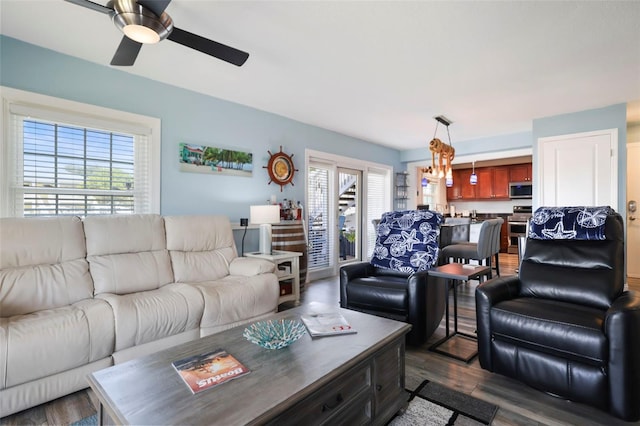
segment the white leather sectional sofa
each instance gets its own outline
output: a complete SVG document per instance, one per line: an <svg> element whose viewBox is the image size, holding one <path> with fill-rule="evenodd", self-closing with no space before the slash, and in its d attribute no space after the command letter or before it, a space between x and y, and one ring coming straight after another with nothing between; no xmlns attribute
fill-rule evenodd
<svg viewBox="0 0 640 426"><path fill-rule="evenodd" d="M273 264L264 260L238 257L229 220L221 216L200 216L117 215L92 217L18 218L0 219L0 418L87 387L86 375L90 372L234 326L257 320L277 311L279 290Z"/></svg>

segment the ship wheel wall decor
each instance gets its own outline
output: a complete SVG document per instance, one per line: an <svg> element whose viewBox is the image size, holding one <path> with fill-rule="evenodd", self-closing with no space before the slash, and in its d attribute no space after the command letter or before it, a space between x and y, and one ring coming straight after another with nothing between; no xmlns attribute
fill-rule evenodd
<svg viewBox="0 0 640 426"><path fill-rule="evenodd" d="M270 156L267 166L262 167L267 169L270 179L269 183L274 182L282 187L280 189L282 193L283 186L290 184L294 186L293 182L292 182L295 172L299 170L294 167L292 158L294 154L288 155L282 151L282 146L280 146L280 151L273 154L269 151L267 151Z"/></svg>

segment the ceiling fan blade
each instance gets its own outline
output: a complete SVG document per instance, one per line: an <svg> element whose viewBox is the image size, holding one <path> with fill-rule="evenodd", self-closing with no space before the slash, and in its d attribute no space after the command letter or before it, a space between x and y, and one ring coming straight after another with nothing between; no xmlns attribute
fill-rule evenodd
<svg viewBox="0 0 640 426"><path fill-rule="evenodd" d="M175 42L191 48L238 66L242 66L250 55L245 52L228 46L202 37L184 30L174 27L172 31L167 38Z"/></svg>
<svg viewBox="0 0 640 426"><path fill-rule="evenodd" d="M150 10L157 16L160 16L164 11L171 1L172 0L138 0L137 3Z"/></svg>
<svg viewBox="0 0 640 426"><path fill-rule="evenodd" d="M132 40L125 36L122 39L110 64L114 66L131 66L133 65L142 46L142 44Z"/></svg>
<svg viewBox="0 0 640 426"><path fill-rule="evenodd" d="M87 0L64 0L70 3L97 11L105 14L109 14L113 13L113 9L107 7L97 3Z"/></svg>

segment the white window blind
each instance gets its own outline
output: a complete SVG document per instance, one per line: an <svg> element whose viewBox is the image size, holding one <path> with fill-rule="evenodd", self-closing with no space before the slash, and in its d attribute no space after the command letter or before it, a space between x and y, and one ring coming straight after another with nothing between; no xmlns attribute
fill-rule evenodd
<svg viewBox="0 0 640 426"><path fill-rule="evenodd" d="M151 128L141 124L92 117L71 111L21 103L7 103L5 99L5 118L9 125L9 131L3 147L3 165L5 178L2 183L3 214L13 216L28 216L122 214L158 212L155 192L157 186L152 184L153 169Z"/></svg>
<svg viewBox="0 0 640 426"><path fill-rule="evenodd" d="M332 197L330 184L333 174L331 168L320 164L313 163L309 166L307 175L308 195L308 225L309 229L308 268L311 269L327 268L333 265L334 249L334 232L331 232L331 226L333 222L330 218L333 211L331 203Z"/></svg>
<svg viewBox="0 0 640 426"><path fill-rule="evenodd" d="M379 220L384 212L388 211L390 194L389 191L389 173L386 171L381 171L370 169L366 175L367 188L366 193L366 219L365 223L366 247L366 253L367 259L370 259L375 246L376 236L376 230L373 222Z"/></svg>

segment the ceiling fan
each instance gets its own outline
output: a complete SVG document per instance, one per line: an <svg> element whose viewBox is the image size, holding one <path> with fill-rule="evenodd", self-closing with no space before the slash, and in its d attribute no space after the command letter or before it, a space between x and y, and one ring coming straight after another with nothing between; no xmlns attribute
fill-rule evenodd
<svg viewBox="0 0 640 426"><path fill-rule="evenodd" d="M156 43L166 38L170 40L209 55L238 66L243 65L248 57L248 53L208 39L173 26L172 18L164 11L172 0L111 0L106 6L87 0L65 0L69 2L81 6L109 15L117 27L125 34L110 64L116 66L132 66L143 44L151 44Z"/></svg>

